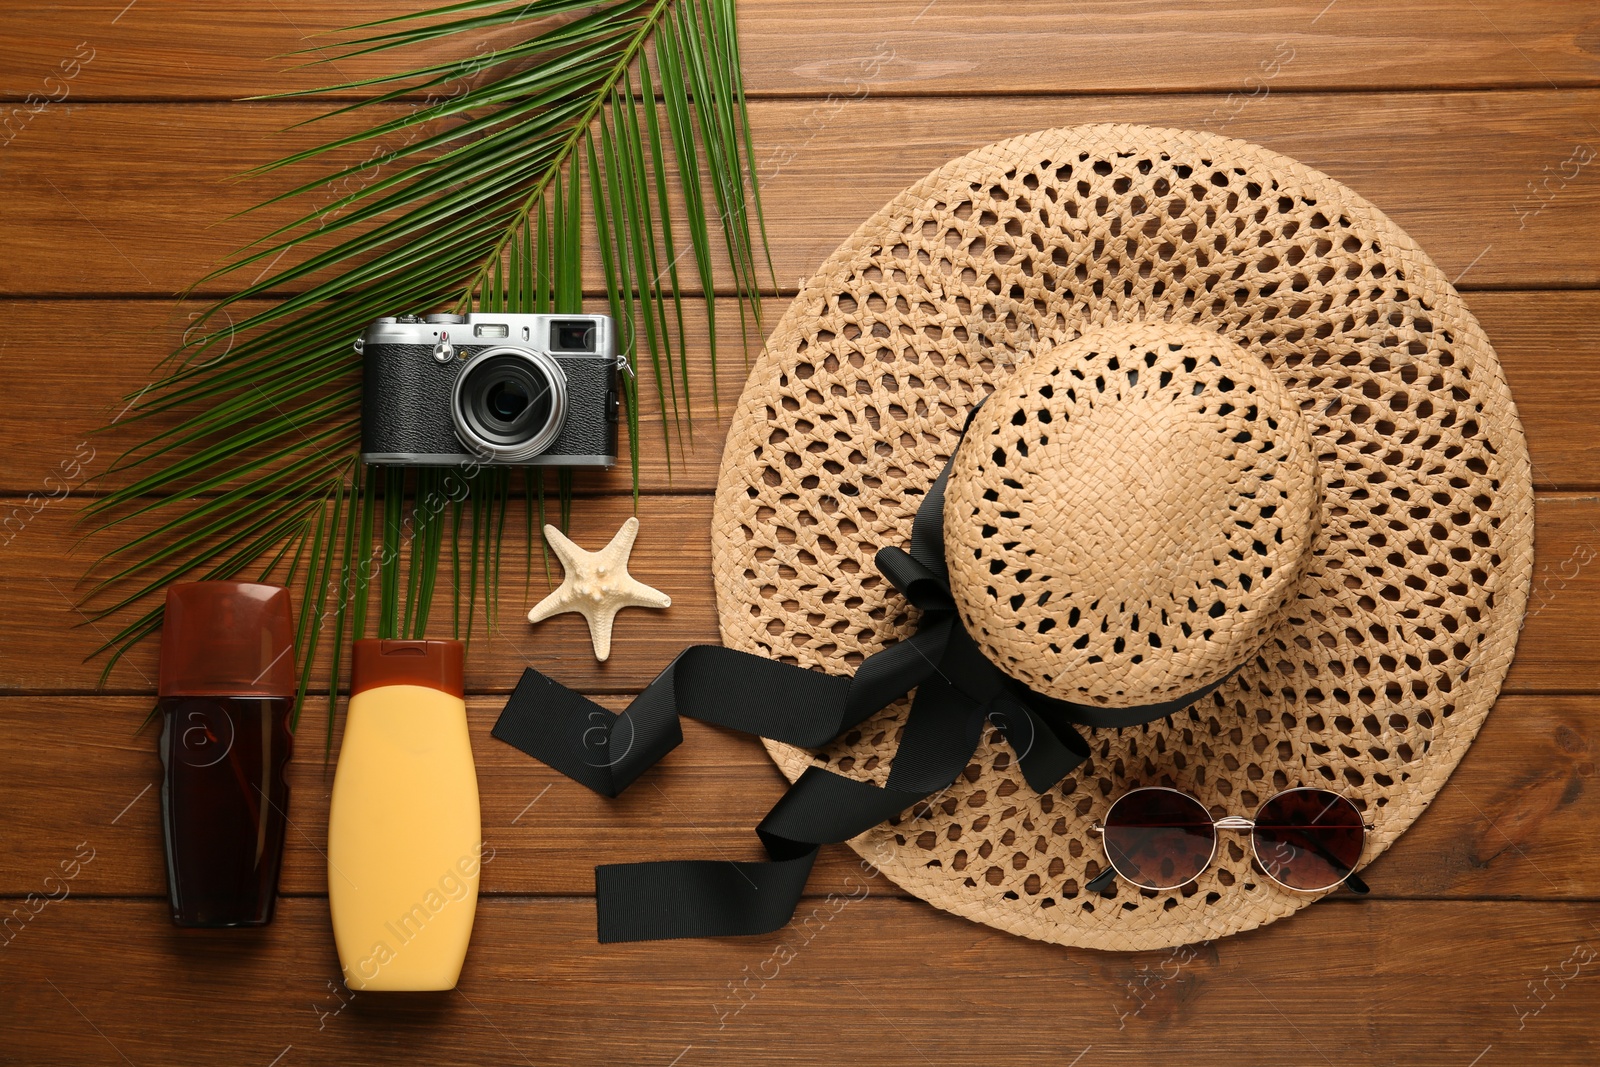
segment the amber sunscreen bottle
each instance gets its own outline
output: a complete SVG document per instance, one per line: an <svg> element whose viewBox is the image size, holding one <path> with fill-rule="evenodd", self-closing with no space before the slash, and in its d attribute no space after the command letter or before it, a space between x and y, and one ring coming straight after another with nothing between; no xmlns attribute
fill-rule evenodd
<svg viewBox="0 0 1600 1067"><path fill-rule="evenodd" d="M288 794L285 773L291 750L290 717L296 691L291 608L288 590L278 586L228 581L180 583L168 589L161 644L157 711L162 720L160 751L163 764L162 808L171 916L177 926L222 928L265 925L272 917L287 819Z"/></svg>
<svg viewBox="0 0 1600 1067"><path fill-rule="evenodd" d="M475 915L482 841L478 792L463 696L463 644L458 641L362 640L355 642L350 700L331 798L328 841L328 880L332 925L346 984L356 990L448 990L455 986L464 960Z"/></svg>

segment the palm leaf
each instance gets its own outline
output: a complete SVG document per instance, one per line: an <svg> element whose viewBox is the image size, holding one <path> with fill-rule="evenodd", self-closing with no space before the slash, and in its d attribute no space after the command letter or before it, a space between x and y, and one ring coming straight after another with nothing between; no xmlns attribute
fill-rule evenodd
<svg viewBox="0 0 1600 1067"><path fill-rule="evenodd" d="M444 307L545 313L583 310L583 244L598 244L605 301L618 323L629 461L638 500L641 395L630 368L647 364L658 396L667 469L693 423L683 297L692 278L704 300L713 384L717 369L713 229L732 277L743 330L760 319L755 230L766 247L738 53L733 0L635 0L594 5L584 0L474 0L352 27L308 65L453 40L462 56L327 88L368 94L319 117L373 115L368 127L289 155L250 174L258 181L299 163L329 163L321 177L271 194L257 206L298 203L298 218L270 229L195 284L230 291L210 304L120 425L138 433L104 476L113 484L85 509L93 533L111 540L85 603L91 619L135 613L106 644L107 668L161 624L160 593L173 581L245 575L299 585L300 696L312 690L317 645L331 629L333 669L326 681L331 730L342 650L375 622L378 636L425 635L447 536L450 542L453 632L471 634L481 604L486 626L497 617L504 528L513 486L508 469L366 470L356 457L359 360L349 343L376 316ZM531 571L535 510L542 529L545 483L542 469L529 468L522 479ZM563 469L557 479L562 526L571 514L573 474ZM469 45L492 31L497 47L472 53ZM271 301L235 321L235 309L248 300ZM515 24L535 26L525 39L506 41Z"/></svg>

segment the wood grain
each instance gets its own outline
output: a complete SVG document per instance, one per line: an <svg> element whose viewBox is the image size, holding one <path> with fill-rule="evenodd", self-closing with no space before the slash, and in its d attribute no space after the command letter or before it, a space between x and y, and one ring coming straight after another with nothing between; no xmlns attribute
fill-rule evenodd
<svg viewBox="0 0 1600 1067"><path fill-rule="evenodd" d="M968 97L752 102L751 115L777 281L790 291L866 218L902 189L952 158L992 141L1052 126L1111 121L1211 128L1286 153L1346 183L1388 213L1463 287L1563 288L1600 286L1600 185L1589 166L1568 180L1559 175L1577 146L1600 141L1594 122L1600 90L1272 95L1251 102L1230 119L1218 113L1216 96L1015 97L1003 104ZM176 294L254 237L295 217L286 204L232 219L273 192L318 174L304 165L270 180L230 182L242 170L352 128L351 117L280 133L291 122L317 114L316 105L159 105L93 105L44 112L6 150L7 197L0 204L9 255L0 261L0 295ZM597 293L603 283L593 254L586 266L586 287ZM369 150L336 157L352 163L368 157ZM312 197L299 211L327 202ZM720 267L719 292L729 283Z"/></svg>
<svg viewBox="0 0 1600 1067"><path fill-rule="evenodd" d="M495 852L482 884L488 894L579 896L591 894L596 862L697 857L762 858L753 828L783 793L785 783L756 740L686 720L684 744L614 801L599 797L489 735L504 699L474 698L468 707L486 840ZM1600 697L1510 697L1503 699L1429 812L1365 873L1377 899L1593 899L1600 896L1600 856L1592 846L1592 827L1600 818L1600 793L1592 788L1600 745ZM160 823L158 725L136 733L151 702L137 698L0 697L0 745L19 754L0 783L0 809L8 813L10 846L0 854L0 898L29 893L84 841L97 855L72 884L78 896L163 896L165 889ZM321 705L306 711L291 768L291 819L280 891L287 895L326 894L326 810L332 771L323 762L325 711ZM845 878L862 874L856 854L841 846L824 849L807 891L813 896L850 891ZM600 703L619 710L626 698L600 697ZM900 895L886 882L877 892Z"/></svg>
<svg viewBox="0 0 1600 1067"><path fill-rule="evenodd" d="M1009 1063L1175 1062L1232 1067L1294 1063L1468 1064L1485 1053L1560 1065L1592 1064L1600 984L1593 972L1600 906L1593 903L1324 902L1285 922L1185 951L1119 954L1069 950L1011 937L855 883L856 900L817 901L810 924L765 937L596 946L587 901L501 899L482 901L460 989L442 994L349 994L341 988L324 899L284 900L273 926L253 932L173 931L161 902L69 900L46 906L7 946L0 995L12 1008L3 1057L15 1063L280 1063L653 1065L862 1063L885 1067Z"/></svg>
<svg viewBox="0 0 1600 1067"><path fill-rule="evenodd" d="M470 717L492 859L462 988L449 994L351 998L339 983L325 898L324 703L309 708L293 766L292 829L277 921L261 932L177 932L166 922L154 732L135 732L153 689L154 644L142 648L95 694L97 630L71 608L94 544L80 545L61 465L95 448L88 472L103 471L122 436L89 437L170 348L192 308L171 299L242 243L292 216L281 208L229 218L310 171L235 184L237 172L355 127L348 119L280 133L331 102L222 103L392 70L386 56L290 71L282 53L322 43L308 35L416 7L284 0L222 9L193 0L70 0L8 11L0 26L0 96L10 121L0 159L6 417L0 427L0 865L0 1064L158 1063L290 1067L303 1063L800 1064L1182 1063L1186 1065L1595 1063L1600 1057L1600 854L1592 845L1600 694L1600 477L1593 429L1600 404L1600 183L1593 163L1562 175L1574 152L1600 146L1600 4L1567 0L1026 0L982 7L949 0L740 0L741 42L779 285L788 293L869 214L938 164L1003 136L1059 125L1115 120L1204 128L1262 143L1330 173L1390 213L1459 284L1500 353L1528 432L1540 493L1533 598L1505 695L1435 804L1369 871L1374 900L1335 896L1288 921L1181 953L1100 954L1031 943L939 912L862 872L846 848L826 849L796 924L769 937L599 947L594 941L593 861L758 853L751 829L783 785L754 740L690 722L684 744L617 801L604 801L487 736L505 691L528 662L618 708L686 643L717 639L706 530L726 419L743 383L737 356L714 391L695 335L696 397L723 403L670 474L648 438L636 574L674 595L669 613L625 612L611 663L597 667L576 617L527 626L521 556L508 554L501 632L472 646ZM632 509L616 472L582 482L574 534L581 543L601 543ZM58 102L32 114L27 94L60 94L64 60L89 53ZM82 841L95 859L59 880Z"/></svg>
<svg viewBox="0 0 1600 1067"><path fill-rule="evenodd" d="M863 82L875 93L936 94L1188 91L1250 92L1321 88L1453 88L1600 85L1600 17L1569 0L1479 0L1468 8L1448 0L1337 0L1143 2L1025 0L992 7L978 20L961 4L892 0L874 4L870 19L851 0L748 0L738 8L747 89L755 95L851 93ZM329 42L313 35L417 9L401 3L335 4L290 0L232 10L224 21L199 0L134 6L78 2L19 10L0 30L0 47L10 59L0 95L21 100L87 39L95 56L72 85L72 99L222 99L314 88L458 57L460 45L341 60L336 65L295 69ZM482 35L485 42L523 39L527 26ZM1291 57L1265 79L1271 57Z"/></svg>
<svg viewBox="0 0 1600 1067"><path fill-rule="evenodd" d="M174 304L164 300L0 301L0 313L12 316L19 334L49 333L67 324L102 324L118 332L115 361L45 358L34 370L8 381L7 419L0 421L0 454L8 457L0 472L0 494L58 496L65 492L99 494L118 480L107 472L123 450L176 420L164 416L146 421L130 420L128 402L157 379L162 361L179 345L197 303ZM702 300L686 301L685 318L690 379L688 403L679 407L682 418L674 417L670 390L664 405L649 363L637 369L640 392L641 492L708 491L714 489L728 423L750 368L740 343L737 302L720 298L716 314L726 333L719 335L717 374L713 385ZM579 470L575 476L579 493L631 494L632 480L627 453L627 429L619 434L619 465L609 471ZM352 382L359 377L360 360L352 351L348 357ZM267 305L256 301L241 305L238 319ZM761 340L753 335L749 355L753 360ZM664 427L672 429L670 445L665 443ZM780 309L780 302L768 300L769 309ZM555 478L549 478L553 502Z"/></svg>
<svg viewBox="0 0 1600 1067"><path fill-rule="evenodd" d="M99 437L93 432L120 416L127 399L150 383L154 369L179 341L193 305L171 305L164 301L82 300L37 302L13 299L0 304L18 336L43 335L65 322L113 322L122 337L115 362L44 358L8 380L8 418L0 421L0 492L20 496L99 491L106 483L97 482L120 449L141 437L146 428L128 426ZM1600 443L1589 430L1600 420L1600 377L1590 371L1600 360L1600 292L1502 292L1473 293L1470 304L1494 344L1511 385L1528 438L1539 490L1600 488ZM645 492L702 492L714 489L727 425L744 385L747 366L738 352L736 325L722 340L718 388L713 391L699 303L687 307L694 420L682 450L674 437L669 466L653 374L641 369L641 489ZM625 493L632 481L625 464L609 472L578 472L579 493ZM720 322L736 323L736 304L726 298L718 302ZM786 301L767 300L767 314L775 320ZM78 464L88 468L82 476L65 476Z"/></svg>
<svg viewBox="0 0 1600 1067"><path fill-rule="evenodd" d="M619 693L641 690L686 644L719 642L710 565L711 496L656 495L642 499L638 511L642 529L632 557L631 573L671 595L675 604L663 613L632 608L618 617L610 661L596 664L582 618L566 614L531 627L524 620L527 609L545 594L544 573L536 549L532 581L526 581L522 550L525 524L515 508L506 523L498 630L485 637L481 628L468 658L467 685L472 692L508 692L525 664L533 664L581 691ZM0 693L93 692L103 663L86 659L116 628L108 623L89 624L73 607L76 584L93 555L93 543L80 544L69 507L45 506L0 553L0 647L6 650ZM1600 646L1592 639L1600 624L1600 497L1547 493L1536 500L1536 559L1531 608L1506 685L1507 691L1592 691L1600 688ZM610 496L590 499L574 511L572 534L581 545L602 546L633 510L629 498ZM115 692L148 693L154 690L156 642L146 642L116 667L108 683ZM451 588L447 555L434 602L432 633L449 633Z"/></svg>

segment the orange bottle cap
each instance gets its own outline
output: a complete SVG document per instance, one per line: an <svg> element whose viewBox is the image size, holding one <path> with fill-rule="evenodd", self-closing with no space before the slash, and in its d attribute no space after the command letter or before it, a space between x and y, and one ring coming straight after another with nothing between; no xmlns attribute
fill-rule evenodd
<svg viewBox="0 0 1600 1067"><path fill-rule="evenodd" d="M354 642L351 688L351 697L364 691L390 685L413 685L433 688L458 698L464 698L464 644L457 640L412 640L362 639Z"/></svg>
<svg viewBox="0 0 1600 1067"><path fill-rule="evenodd" d="M233 581L205 581L174 584L168 589L160 652L159 696L233 696L294 697L297 687L291 600L288 590L281 586Z"/></svg>

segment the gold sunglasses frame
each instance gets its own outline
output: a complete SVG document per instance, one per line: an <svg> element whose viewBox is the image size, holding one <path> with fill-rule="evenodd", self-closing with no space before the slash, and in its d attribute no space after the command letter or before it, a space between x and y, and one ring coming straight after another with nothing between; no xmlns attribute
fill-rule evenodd
<svg viewBox="0 0 1600 1067"><path fill-rule="evenodd" d="M1117 867L1106 844L1104 821L1098 818L1090 827L1090 832L1100 838L1108 867L1119 878L1138 888L1161 892L1177 890L1196 882L1213 865L1220 842L1219 830L1249 831L1252 857L1263 875L1279 887L1295 893L1312 894L1327 892L1347 883L1361 866L1359 857L1356 866L1336 881L1320 888L1304 889L1289 885L1273 875L1257 849L1254 833L1256 822L1252 818L1230 815L1211 821L1213 835L1211 852L1206 861L1190 879L1170 886L1147 885L1129 876ZM1337 797L1351 806L1362 820L1362 854L1364 858L1368 836L1373 829L1352 799L1337 791L1313 786L1297 786L1281 790L1264 799L1256 808L1256 815L1274 800L1290 793L1303 791L1324 793ZM1136 794L1147 792L1171 792L1192 801L1204 812L1206 807L1198 797L1179 789L1163 786L1140 786L1123 793L1107 808L1106 817L1119 803Z"/></svg>

